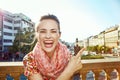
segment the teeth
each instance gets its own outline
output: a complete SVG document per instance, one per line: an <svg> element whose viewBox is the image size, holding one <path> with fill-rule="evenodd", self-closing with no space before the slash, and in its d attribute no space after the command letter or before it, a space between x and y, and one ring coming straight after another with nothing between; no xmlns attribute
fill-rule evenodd
<svg viewBox="0 0 120 80"><path fill-rule="evenodd" d="M53 41L49 40L46 40L44 41L45 47L49 48L53 46Z"/></svg>
<svg viewBox="0 0 120 80"><path fill-rule="evenodd" d="M52 44L50 43L46 43L45 46L48 47L52 47Z"/></svg>
<svg viewBox="0 0 120 80"><path fill-rule="evenodd" d="M54 44L51 42L45 42L45 44Z"/></svg>

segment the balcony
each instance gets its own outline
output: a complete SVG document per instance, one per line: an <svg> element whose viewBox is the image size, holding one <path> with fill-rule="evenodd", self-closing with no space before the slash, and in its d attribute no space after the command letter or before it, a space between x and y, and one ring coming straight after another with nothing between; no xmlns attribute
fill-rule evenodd
<svg viewBox="0 0 120 80"><path fill-rule="evenodd" d="M114 58L97 59L89 60L82 60L83 66L83 67L80 72L80 76L82 80L120 80L120 57L115 57L117 58L112 57ZM22 62L0 62L0 80L5 80L8 74L12 77L15 79L13 80L26 80L24 77L24 79L20 77L23 76L23 71L24 71Z"/></svg>

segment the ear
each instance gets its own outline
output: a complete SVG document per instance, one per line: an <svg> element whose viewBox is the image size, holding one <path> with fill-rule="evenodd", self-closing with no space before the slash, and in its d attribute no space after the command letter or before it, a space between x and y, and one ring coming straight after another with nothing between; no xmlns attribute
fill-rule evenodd
<svg viewBox="0 0 120 80"><path fill-rule="evenodd" d="M61 36L61 32L59 32L59 39Z"/></svg>

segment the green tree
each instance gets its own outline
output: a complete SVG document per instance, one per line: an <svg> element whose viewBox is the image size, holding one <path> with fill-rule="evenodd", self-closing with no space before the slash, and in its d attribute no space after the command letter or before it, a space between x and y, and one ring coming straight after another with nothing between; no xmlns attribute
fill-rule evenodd
<svg viewBox="0 0 120 80"><path fill-rule="evenodd" d="M24 32L19 31L16 35L12 46L8 48L10 49L8 50L12 53L15 53L19 51L20 52L26 53L30 52L33 48L33 47L35 44L35 43L31 45L30 45L32 42L34 38L34 34L33 36L34 31L31 32L30 30L28 31L24 30Z"/></svg>

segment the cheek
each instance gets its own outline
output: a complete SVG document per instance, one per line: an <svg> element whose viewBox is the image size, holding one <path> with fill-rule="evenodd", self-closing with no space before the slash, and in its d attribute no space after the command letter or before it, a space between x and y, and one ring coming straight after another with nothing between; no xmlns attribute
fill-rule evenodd
<svg viewBox="0 0 120 80"><path fill-rule="evenodd" d="M58 41L60 37L60 36L58 33L57 38Z"/></svg>
<svg viewBox="0 0 120 80"><path fill-rule="evenodd" d="M39 42L41 42L43 38L41 38L43 37L39 35L37 38Z"/></svg>
<svg viewBox="0 0 120 80"><path fill-rule="evenodd" d="M59 39L59 37L57 37L54 39L56 44L58 43Z"/></svg>
<svg viewBox="0 0 120 80"><path fill-rule="evenodd" d="M53 35L55 36L53 37L60 38L60 34L55 34L57 35Z"/></svg>
<svg viewBox="0 0 120 80"><path fill-rule="evenodd" d="M39 39L43 39L44 37L44 35L40 35L39 33L38 37Z"/></svg>

